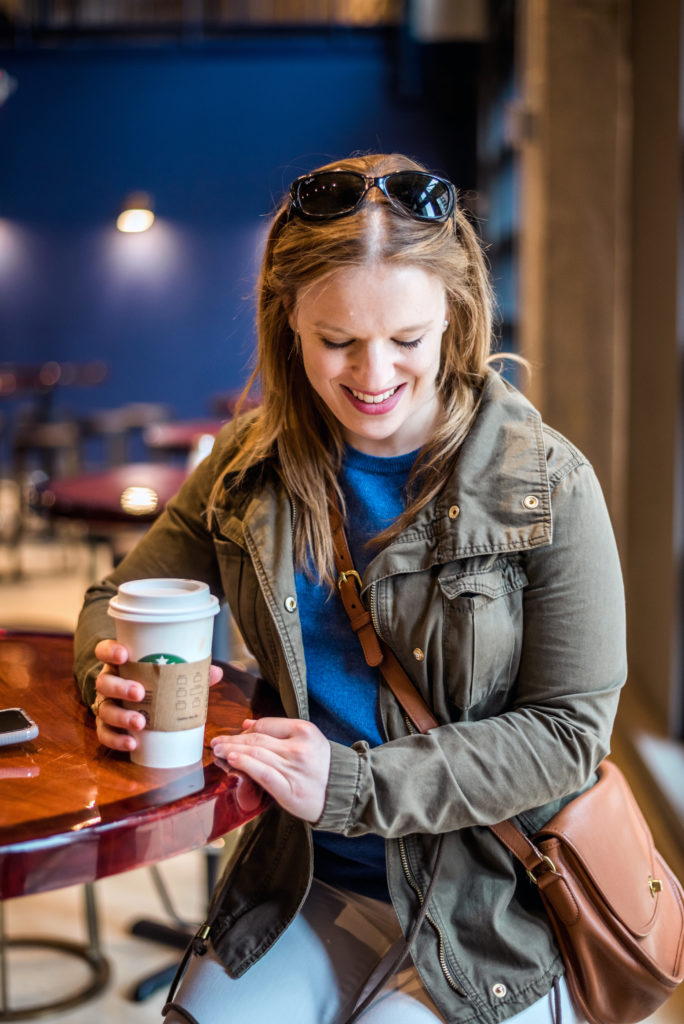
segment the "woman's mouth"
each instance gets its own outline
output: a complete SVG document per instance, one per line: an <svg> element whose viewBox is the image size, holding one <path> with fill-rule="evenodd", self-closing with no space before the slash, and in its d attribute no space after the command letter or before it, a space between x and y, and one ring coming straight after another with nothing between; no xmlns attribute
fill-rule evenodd
<svg viewBox="0 0 684 1024"><path fill-rule="evenodd" d="M406 384L401 384L380 392L372 393L359 390L343 385L344 390L351 404L359 411L368 415L377 415L389 412L394 408L400 399Z"/></svg>

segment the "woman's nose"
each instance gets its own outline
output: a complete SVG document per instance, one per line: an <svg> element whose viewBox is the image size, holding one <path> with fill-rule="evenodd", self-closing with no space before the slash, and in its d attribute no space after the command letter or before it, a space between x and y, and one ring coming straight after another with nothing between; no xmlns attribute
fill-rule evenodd
<svg viewBox="0 0 684 1024"><path fill-rule="evenodd" d="M388 383L393 374L391 353L383 341L369 341L360 346L356 356L354 370L359 378L358 382L369 390L382 387Z"/></svg>

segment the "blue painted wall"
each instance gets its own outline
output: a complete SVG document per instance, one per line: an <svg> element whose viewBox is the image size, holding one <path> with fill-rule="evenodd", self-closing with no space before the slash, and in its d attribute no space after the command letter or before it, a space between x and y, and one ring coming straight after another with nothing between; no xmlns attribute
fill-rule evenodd
<svg viewBox="0 0 684 1024"><path fill-rule="evenodd" d="M211 395L238 387L246 378L253 349L253 288L268 212L293 177L324 161L360 149L398 150L410 153L469 189L474 185L475 88L472 53L465 48L437 48L427 63L415 48L397 49L397 39L353 33L244 39L199 49L0 51L0 64L18 80L18 90L0 110L0 361L105 360L111 368L107 382L96 389L62 391L59 400L79 413L132 401L167 401L179 417L206 415ZM113 225L124 195L142 188L154 194L157 220L151 232L125 237Z"/></svg>

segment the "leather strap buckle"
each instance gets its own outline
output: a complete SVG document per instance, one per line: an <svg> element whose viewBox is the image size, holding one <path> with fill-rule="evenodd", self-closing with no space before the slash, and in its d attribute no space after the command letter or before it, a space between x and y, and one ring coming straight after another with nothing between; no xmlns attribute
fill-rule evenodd
<svg viewBox="0 0 684 1024"><path fill-rule="evenodd" d="M338 577L337 585L339 590L343 586L350 578L354 578L357 582L359 593L362 586L362 581L360 575L355 569L345 571L341 571Z"/></svg>
<svg viewBox="0 0 684 1024"><path fill-rule="evenodd" d="M541 868L546 867L552 874L558 874L558 872L553 861L546 854L541 854L543 864L538 866ZM538 885L538 881L537 876L532 872L534 871L528 869L527 874L533 884Z"/></svg>

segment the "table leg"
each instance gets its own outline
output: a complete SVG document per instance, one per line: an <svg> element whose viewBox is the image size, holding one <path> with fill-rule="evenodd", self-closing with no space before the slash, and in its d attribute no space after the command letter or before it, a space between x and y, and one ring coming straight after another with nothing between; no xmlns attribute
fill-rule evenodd
<svg viewBox="0 0 684 1024"><path fill-rule="evenodd" d="M92 999L104 989L109 982L110 967L100 948L98 916L93 883L84 885L84 905L87 940L85 944L41 937L28 937L8 938L5 933L3 901L0 900L0 996L2 1001L0 1007L0 1021L29 1020L78 1006ZM90 969L90 979L86 984L74 992L60 999L28 1005L14 1009L9 1006L8 985L8 952L14 949L47 949L73 956L85 961Z"/></svg>

